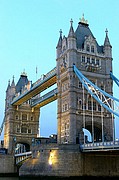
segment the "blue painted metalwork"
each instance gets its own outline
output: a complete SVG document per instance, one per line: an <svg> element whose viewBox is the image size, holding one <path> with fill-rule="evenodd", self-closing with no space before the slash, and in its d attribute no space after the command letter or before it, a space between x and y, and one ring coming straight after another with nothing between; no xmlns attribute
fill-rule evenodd
<svg viewBox="0 0 119 180"><path fill-rule="evenodd" d="M114 111L113 107L111 107L110 103L107 101L111 100L113 104L115 102L113 101L119 102L119 99L116 98L112 96L98 87L94 84L79 71L75 65L73 65L73 68L75 73L84 86L95 100L106 109L111 113L114 114L119 117L119 113L118 113L115 111ZM106 101L102 101L102 99L100 98L102 95L103 97L105 100Z"/></svg>
<svg viewBox="0 0 119 180"><path fill-rule="evenodd" d="M113 79L115 83L119 86L119 79L118 79L114 76L112 72L110 72L110 76L112 79L112 81Z"/></svg>

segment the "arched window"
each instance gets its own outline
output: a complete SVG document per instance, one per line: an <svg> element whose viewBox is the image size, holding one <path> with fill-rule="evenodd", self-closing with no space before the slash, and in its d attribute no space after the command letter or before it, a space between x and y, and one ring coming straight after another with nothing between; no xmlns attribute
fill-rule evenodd
<svg viewBox="0 0 119 180"><path fill-rule="evenodd" d="M82 56L82 62L85 63L85 56Z"/></svg>
<svg viewBox="0 0 119 180"><path fill-rule="evenodd" d="M19 118L19 116L17 114L15 118L17 121Z"/></svg>
<svg viewBox="0 0 119 180"><path fill-rule="evenodd" d="M27 133L27 128L26 127L22 127L21 129L21 133Z"/></svg>
<svg viewBox="0 0 119 180"><path fill-rule="evenodd" d="M33 116L31 116L31 120L33 120Z"/></svg>
<svg viewBox="0 0 119 180"><path fill-rule="evenodd" d="M86 51L90 52L90 48L89 44L87 44L86 49Z"/></svg>
<svg viewBox="0 0 119 180"><path fill-rule="evenodd" d="M22 114L22 120L27 120L27 114Z"/></svg>
<svg viewBox="0 0 119 180"><path fill-rule="evenodd" d="M92 45L91 48L91 52L94 53L94 45Z"/></svg>
<svg viewBox="0 0 119 180"><path fill-rule="evenodd" d="M28 132L29 133L30 133L31 135L32 131L29 127Z"/></svg>
<svg viewBox="0 0 119 180"><path fill-rule="evenodd" d="M96 65L99 65L100 63L99 59L96 59Z"/></svg>
<svg viewBox="0 0 119 180"><path fill-rule="evenodd" d="M20 129L19 124L16 128L16 132L19 133L21 132L21 127Z"/></svg>
<svg viewBox="0 0 119 180"><path fill-rule="evenodd" d="M87 63L90 63L90 57L87 57Z"/></svg>
<svg viewBox="0 0 119 180"><path fill-rule="evenodd" d="M95 64L95 58L92 58L92 64Z"/></svg>

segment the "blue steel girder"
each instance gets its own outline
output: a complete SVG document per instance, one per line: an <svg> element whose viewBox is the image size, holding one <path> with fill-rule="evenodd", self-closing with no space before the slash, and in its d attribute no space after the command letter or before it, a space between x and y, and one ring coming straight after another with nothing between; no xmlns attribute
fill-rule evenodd
<svg viewBox="0 0 119 180"><path fill-rule="evenodd" d="M113 79L115 83L119 86L119 79L116 78L112 73L113 72L110 72L110 76L112 79L112 81Z"/></svg>
<svg viewBox="0 0 119 180"><path fill-rule="evenodd" d="M74 65L73 64L73 68L75 73L79 79L82 83L83 85L94 99L102 106L108 111L113 114L119 117L119 112L115 112L118 110L119 110L119 108L117 104L118 102L119 104L119 99L116 98L104 91L94 84L80 72L78 68ZM115 111L114 109L114 104L116 107Z"/></svg>

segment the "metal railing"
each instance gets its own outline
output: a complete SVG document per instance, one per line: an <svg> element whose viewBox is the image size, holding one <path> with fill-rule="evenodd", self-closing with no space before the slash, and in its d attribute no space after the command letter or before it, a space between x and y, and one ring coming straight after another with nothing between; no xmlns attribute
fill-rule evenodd
<svg viewBox="0 0 119 180"><path fill-rule="evenodd" d="M27 159L31 157L32 157L32 151L28 151L30 152L19 153L21 154L16 154L14 155L15 157L16 164L18 164Z"/></svg>
<svg viewBox="0 0 119 180"><path fill-rule="evenodd" d="M111 150L115 150L119 149L119 141L111 141L109 142L101 142L87 143L80 145L80 149L82 152L86 152L87 150L87 152L92 151L105 151L109 150L107 151Z"/></svg>

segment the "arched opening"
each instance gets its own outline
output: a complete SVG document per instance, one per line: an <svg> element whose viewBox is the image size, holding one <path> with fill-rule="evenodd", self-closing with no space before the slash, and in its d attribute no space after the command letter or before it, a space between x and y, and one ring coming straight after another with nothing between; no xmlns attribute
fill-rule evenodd
<svg viewBox="0 0 119 180"><path fill-rule="evenodd" d="M92 124L88 125L87 124L85 131L83 132L87 133L88 136L90 140L90 142L101 142L102 140L102 127L98 125L96 127L96 124L93 128L95 129L92 130Z"/></svg>
<svg viewBox="0 0 119 180"><path fill-rule="evenodd" d="M30 151L30 145L28 143L24 143L20 142L16 144L15 149L15 154L18 154L28 152Z"/></svg>

